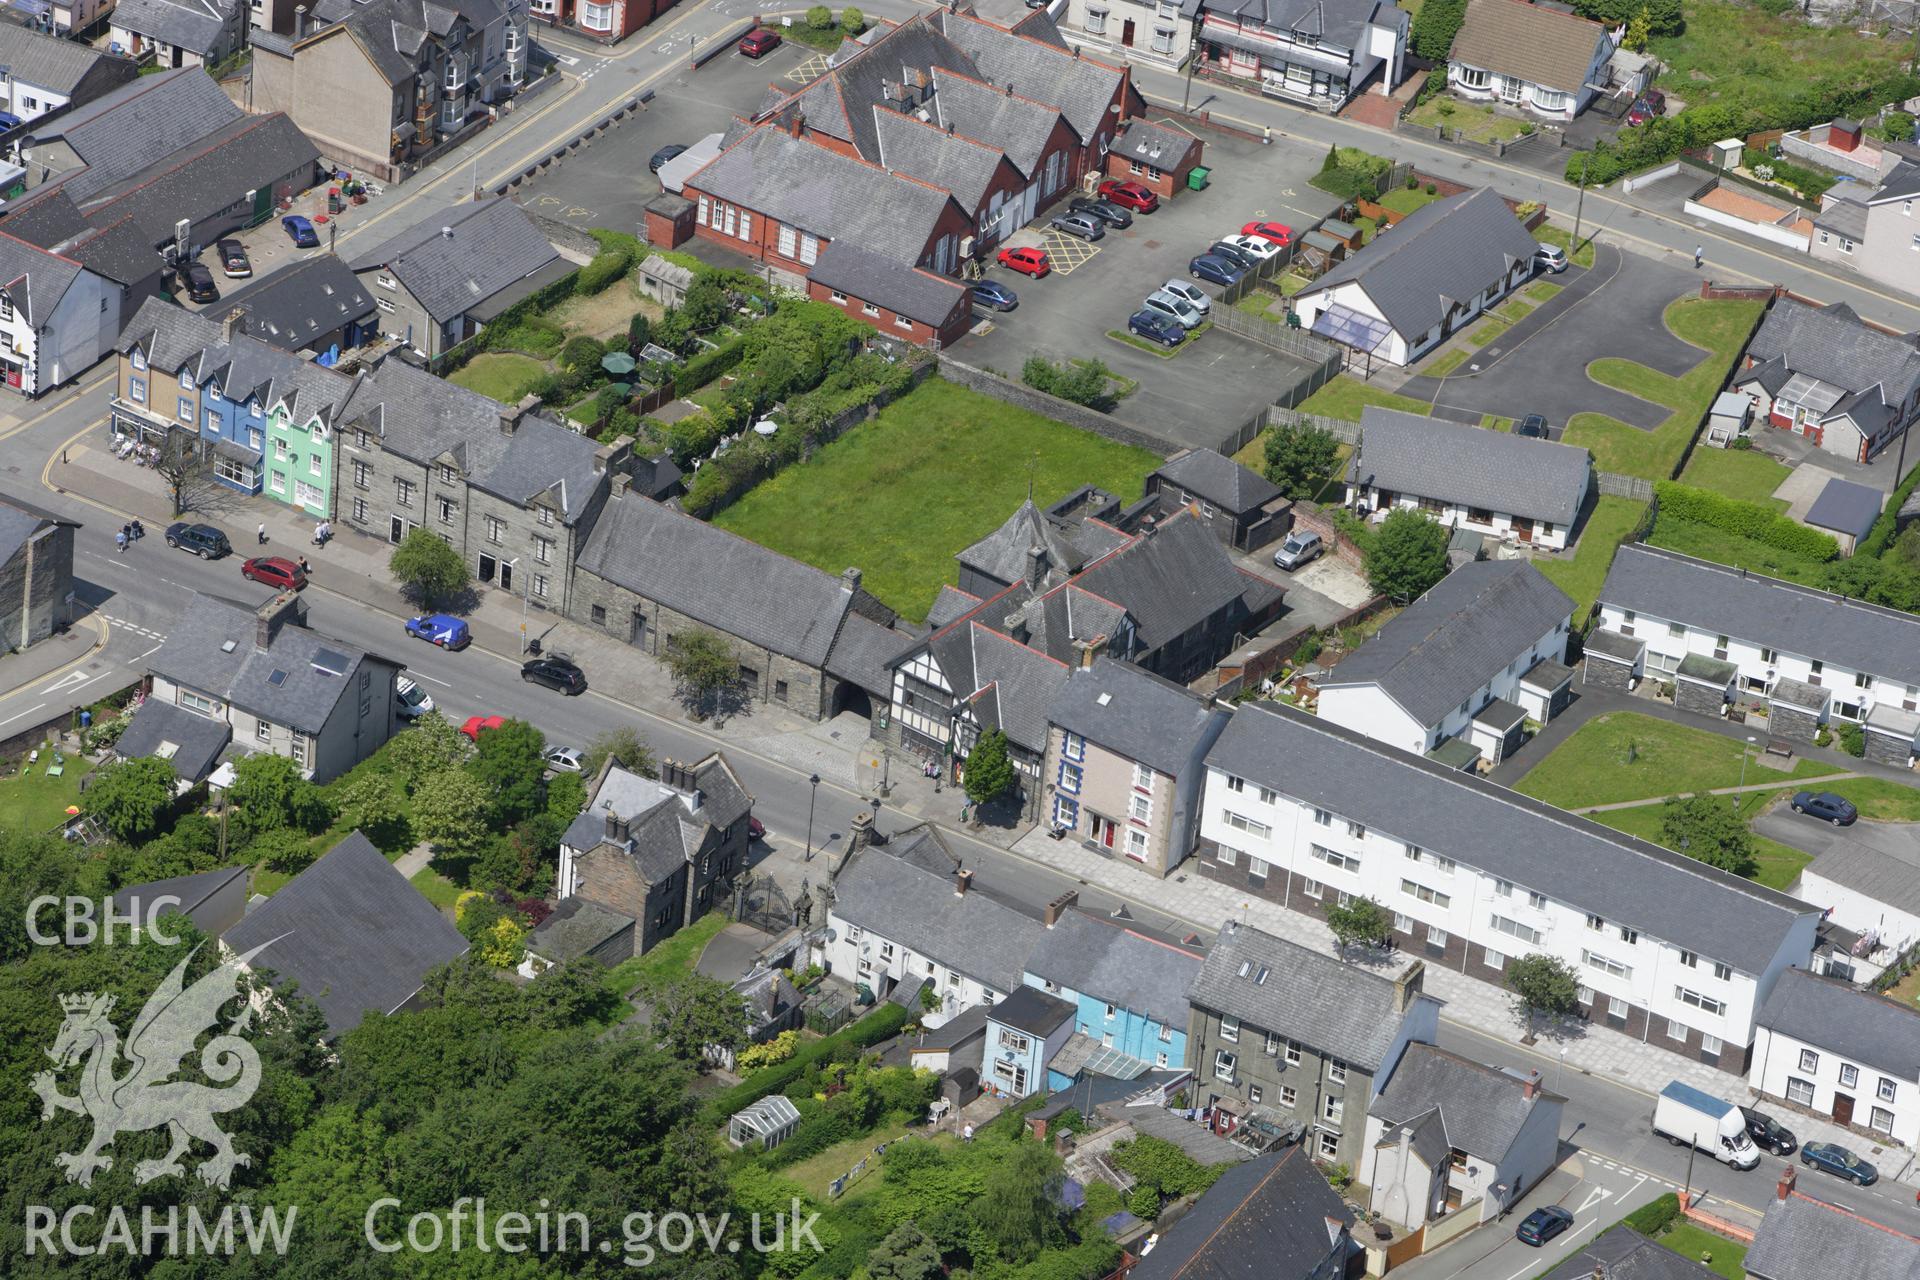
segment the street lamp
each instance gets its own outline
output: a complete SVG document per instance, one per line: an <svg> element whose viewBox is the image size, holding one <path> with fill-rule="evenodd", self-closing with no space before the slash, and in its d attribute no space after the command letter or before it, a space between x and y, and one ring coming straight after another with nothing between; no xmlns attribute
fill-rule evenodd
<svg viewBox="0 0 1920 1280"><path fill-rule="evenodd" d="M1748 758L1751 749L1757 742L1757 736L1750 735L1745 738L1742 750L1742 768L1740 776L1740 790L1737 790L1733 797L1733 811L1737 814L1740 802L1740 796L1745 784L1745 776Z"/></svg>
<svg viewBox="0 0 1920 1280"><path fill-rule="evenodd" d="M817 773L809 776L810 789L808 830L805 860L809 862L814 855L813 844L815 802L817 798L817 789L821 779Z"/></svg>
<svg viewBox="0 0 1920 1280"><path fill-rule="evenodd" d="M1556 1073L1556 1079L1555 1092L1561 1092L1564 1079L1564 1073L1567 1054L1567 1046L1563 1043L1559 1049L1559 1066Z"/></svg>

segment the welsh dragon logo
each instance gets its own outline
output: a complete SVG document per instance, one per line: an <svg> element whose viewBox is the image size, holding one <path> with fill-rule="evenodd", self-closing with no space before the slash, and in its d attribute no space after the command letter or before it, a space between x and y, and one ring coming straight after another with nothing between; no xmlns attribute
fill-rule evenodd
<svg viewBox="0 0 1920 1280"><path fill-rule="evenodd" d="M146 1002L124 1046L109 1016L117 998L88 992L59 997L66 1018L48 1055L56 1069L38 1072L30 1083L43 1102L42 1121L62 1110L90 1117L95 1127L83 1150L55 1156L69 1181L89 1187L96 1171L112 1168L113 1158L105 1152L118 1134L166 1127L172 1146L163 1158L143 1160L135 1168L135 1183L144 1184L168 1175L185 1176L181 1160L195 1138L215 1149L195 1170L204 1182L225 1190L235 1168L252 1162L213 1121L214 1114L244 1107L259 1086L262 1068L255 1048L240 1036L252 1017L250 1004L198 1051L203 1075L225 1088L169 1079L184 1068L201 1034L220 1024L222 1007L240 995L239 976L246 963L269 943L228 960L187 988L182 977L197 948L182 959ZM57 1073L81 1064L77 1097L59 1093ZM129 1067L115 1074L123 1055Z"/></svg>

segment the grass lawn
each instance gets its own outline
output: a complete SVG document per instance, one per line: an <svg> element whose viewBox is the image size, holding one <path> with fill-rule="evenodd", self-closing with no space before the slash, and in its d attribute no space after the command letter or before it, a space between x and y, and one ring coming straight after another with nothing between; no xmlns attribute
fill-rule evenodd
<svg viewBox="0 0 1920 1280"><path fill-rule="evenodd" d="M450 913L463 889L430 866L413 875L410 881L434 906Z"/></svg>
<svg viewBox="0 0 1920 1280"><path fill-rule="evenodd" d="M1500 114L1487 107L1460 101L1443 94L1433 98L1407 116L1411 123L1429 127L1442 126L1457 131L1467 139L1481 142L1508 141L1525 133L1524 121ZM1442 112L1442 103L1451 109Z"/></svg>
<svg viewBox="0 0 1920 1280"><path fill-rule="evenodd" d="M1616 712L1597 717L1577 730L1523 777L1514 789L1562 808L1576 810L1599 804L1656 799L1740 785L1743 741L1632 712ZM1797 759L1785 778L1798 779L1830 774L1837 770L1823 762ZM1748 764L1745 773L1748 783L1772 781L1774 771Z"/></svg>
<svg viewBox="0 0 1920 1280"><path fill-rule="evenodd" d="M1652 432L1642 431L1596 413L1577 413L1569 423L1563 442L1591 449L1597 468L1654 480L1670 478L1691 437L1699 430L1711 402L1732 363L1750 335L1762 309L1756 301L1682 298L1667 306L1664 319L1669 328L1682 339L1708 352L1685 376L1676 379L1634 362L1609 357L1594 361L1587 370L1593 380L1671 409L1669 416Z"/></svg>
<svg viewBox="0 0 1920 1280"><path fill-rule="evenodd" d="M646 953L622 962L607 973L603 984L608 990L622 996L649 980L691 973L704 947L729 923L724 912L715 910L681 929Z"/></svg>
<svg viewBox="0 0 1920 1280"><path fill-rule="evenodd" d="M1444 377L1451 373L1467 361L1471 353L1462 348L1456 348L1443 353L1422 371L1425 375L1435 377Z"/></svg>
<svg viewBox="0 0 1920 1280"><path fill-rule="evenodd" d="M603 339L619 335L622 351L631 318L637 312L646 312L650 321L657 322L664 317L664 308L658 303L639 294L633 282L635 277L628 275L595 295L569 297L546 314L546 319L564 328L570 336L581 334Z"/></svg>
<svg viewBox="0 0 1920 1280"><path fill-rule="evenodd" d="M1753 842L1757 871L1752 879L1763 886L1784 891L1811 860L1811 854L1762 836L1754 835ZM1634 808L1603 811L1590 815L1594 821L1655 844L1664 844L1662 837L1664 802L1657 802ZM1739 795L1739 813L1749 822L1772 802L1779 792L1753 792Z"/></svg>
<svg viewBox="0 0 1920 1280"><path fill-rule="evenodd" d="M1300 411L1351 421L1359 421L1364 406L1372 405L1425 415L1431 411L1427 403L1377 388L1342 374L1332 379L1297 407Z"/></svg>
<svg viewBox="0 0 1920 1280"><path fill-rule="evenodd" d="M923 619L941 585L956 578L954 554L1006 522L1031 490L1042 506L1088 483L1130 500L1142 492L1144 478L1161 460L1146 450L1118 444L934 378L821 450L808 462L789 467L716 516L716 524L837 575L851 564L863 568L865 588L910 619Z"/></svg>
<svg viewBox="0 0 1920 1280"><path fill-rule="evenodd" d="M0 831L48 832L64 824L66 808L80 804L80 782L91 766L82 758L69 756L62 776L50 778L45 775L45 764L35 765L27 776L12 777L0 782Z"/></svg>
<svg viewBox="0 0 1920 1280"><path fill-rule="evenodd" d="M543 363L526 356L510 353L486 353L476 357L450 376L448 381L506 403L516 402L531 383L548 370Z"/></svg>
<svg viewBox="0 0 1920 1280"><path fill-rule="evenodd" d="M1841 795L1855 804L1864 820L1909 823L1920 822L1920 789L1892 781L1874 778L1861 778L1836 782L1820 788Z"/></svg>
<svg viewBox="0 0 1920 1280"><path fill-rule="evenodd" d="M1405 215L1413 212L1439 198L1437 194L1429 195L1423 186L1408 188L1404 186L1386 192L1376 203L1392 211Z"/></svg>
<svg viewBox="0 0 1920 1280"><path fill-rule="evenodd" d="M830 1186L834 1179L849 1173L862 1158L868 1158L867 1172L860 1180L848 1184L842 1198L857 1196L880 1184L881 1161L870 1158L874 1147L897 1140L909 1131L906 1125L885 1125L863 1136L846 1140L784 1169L775 1171L775 1176L798 1184L813 1198L823 1203L829 1199ZM943 1136L934 1141L951 1141Z"/></svg>
<svg viewBox="0 0 1920 1280"><path fill-rule="evenodd" d="M1758 503L1784 511L1788 504L1772 497L1774 491L1791 474L1790 469L1756 449L1741 450L1710 448L1696 448L1680 478L1682 482L1710 490L1735 499Z"/></svg>
<svg viewBox="0 0 1920 1280"><path fill-rule="evenodd" d="M1538 559L1533 562L1538 570L1575 599L1575 619L1583 618L1594 602L1618 546L1638 524L1645 513L1647 504L1631 499L1609 495L1599 497L1580 535L1572 559Z"/></svg>
<svg viewBox="0 0 1920 1280"><path fill-rule="evenodd" d="M1676 1223L1655 1239L1657 1243L1692 1262L1700 1263L1713 1273L1727 1280L1745 1280L1744 1259L1748 1246L1734 1240L1708 1231L1689 1222ZM1711 1262L1702 1262L1704 1257L1711 1257Z"/></svg>
<svg viewBox="0 0 1920 1280"><path fill-rule="evenodd" d="M1521 292L1538 302L1543 302L1553 299L1563 287L1550 281L1540 280L1529 285Z"/></svg>
<svg viewBox="0 0 1920 1280"><path fill-rule="evenodd" d="M1465 342L1476 348L1481 348L1504 334L1511 326L1508 322L1495 315L1489 314L1481 319L1465 336Z"/></svg>
<svg viewBox="0 0 1920 1280"><path fill-rule="evenodd" d="M1722 98L1742 103L1784 98L1818 78L1837 76L1851 83L1868 81L1904 62L1911 46L1861 30L1859 23L1842 23L1828 28L1809 25L1796 10L1782 16L1769 16L1758 9L1721 0L1689 0L1684 33L1653 38L1649 51L1668 67L1657 82L1695 106Z"/></svg>
<svg viewBox="0 0 1920 1280"><path fill-rule="evenodd" d="M1827 574L1825 563L1708 525L1663 516L1656 521L1647 541L1651 544L1715 562L1740 567L1762 574L1817 587L1824 584Z"/></svg>
<svg viewBox="0 0 1920 1280"><path fill-rule="evenodd" d="M1592 266L1595 259L1595 251L1590 235L1583 235L1583 242L1577 251L1572 248L1572 234L1570 229L1560 227L1549 221L1541 224L1533 233L1536 240L1542 243L1556 245L1569 253L1572 264L1583 268Z"/></svg>
<svg viewBox="0 0 1920 1280"><path fill-rule="evenodd" d="M1305 288L1310 281L1290 270L1278 276L1276 282L1284 298L1291 298Z"/></svg>

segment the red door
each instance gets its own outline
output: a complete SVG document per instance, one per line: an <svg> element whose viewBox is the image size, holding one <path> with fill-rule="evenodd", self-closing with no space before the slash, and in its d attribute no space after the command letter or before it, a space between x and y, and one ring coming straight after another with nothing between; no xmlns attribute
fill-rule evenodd
<svg viewBox="0 0 1920 1280"><path fill-rule="evenodd" d="M1529 518L1515 517L1512 520L1512 526L1518 541L1523 544L1527 544L1532 541L1534 530L1533 522Z"/></svg>

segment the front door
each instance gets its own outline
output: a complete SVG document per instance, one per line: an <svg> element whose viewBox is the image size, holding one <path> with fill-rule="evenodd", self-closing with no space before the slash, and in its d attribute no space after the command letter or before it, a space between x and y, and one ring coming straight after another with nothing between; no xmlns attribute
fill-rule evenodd
<svg viewBox="0 0 1920 1280"><path fill-rule="evenodd" d="M1534 526L1531 519L1517 516L1512 518L1512 527L1519 542L1523 544L1531 543L1534 532Z"/></svg>
<svg viewBox="0 0 1920 1280"><path fill-rule="evenodd" d="M639 647L645 643L647 625L645 616L642 611L636 608L632 614L630 626L630 643Z"/></svg>
<svg viewBox="0 0 1920 1280"><path fill-rule="evenodd" d="M1133 47L1136 22L1132 19L1125 19L1121 39L1122 47Z"/></svg>
<svg viewBox="0 0 1920 1280"><path fill-rule="evenodd" d="M490 583L494 578L498 563L496 557L482 552L478 558L478 578L481 583Z"/></svg>
<svg viewBox="0 0 1920 1280"><path fill-rule="evenodd" d="M389 539L391 543L398 544L404 540L406 532L406 523L402 517L396 515L390 517L390 526Z"/></svg>
<svg viewBox="0 0 1920 1280"><path fill-rule="evenodd" d="M1854 1108L1854 1099L1847 1095L1835 1092L1833 1105L1832 1116L1837 1124L1846 1125L1852 1123Z"/></svg>
<svg viewBox="0 0 1920 1280"><path fill-rule="evenodd" d="M1113 848L1115 840L1115 823L1109 819L1096 814L1090 816L1090 830L1094 840L1108 848Z"/></svg>
<svg viewBox="0 0 1920 1280"><path fill-rule="evenodd" d="M510 593L513 589L512 579L513 573L513 565L509 562L498 562L498 578L501 589Z"/></svg>

